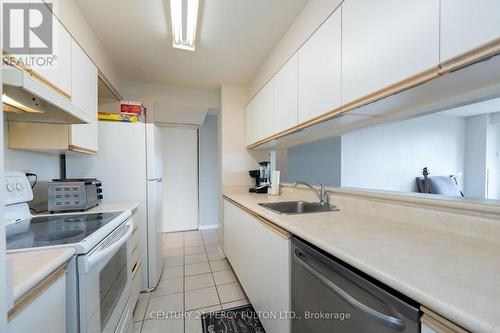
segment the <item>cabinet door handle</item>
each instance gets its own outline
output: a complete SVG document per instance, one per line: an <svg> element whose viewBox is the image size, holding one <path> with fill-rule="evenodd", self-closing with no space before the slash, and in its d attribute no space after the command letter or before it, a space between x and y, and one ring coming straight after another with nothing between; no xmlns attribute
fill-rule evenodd
<svg viewBox="0 0 500 333"><path fill-rule="evenodd" d="M357 300L331 281L301 258L303 256L302 252L296 249L294 252L296 261L305 269L324 284L331 290L347 303L357 310L367 315L382 324L388 327L401 331L405 330L405 325L404 321L398 318L384 314L368 306Z"/></svg>

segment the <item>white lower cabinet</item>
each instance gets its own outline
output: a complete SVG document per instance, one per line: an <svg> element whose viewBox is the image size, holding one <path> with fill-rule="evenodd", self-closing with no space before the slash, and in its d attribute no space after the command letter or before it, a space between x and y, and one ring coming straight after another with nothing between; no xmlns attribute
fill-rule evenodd
<svg viewBox="0 0 500 333"><path fill-rule="evenodd" d="M66 333L66 327L67 308L66 297L66 273L56 281L35 299L25 308L8 322L8 333L23 333L27 332L48 333Z"/></svg>
<svg viewBox="0 0 500 333"><path fill-rule="evenodd" d="M224 199L224 251L255 310L262 313L261 320L266 332L277 333L290 332L290 321L286 316L290 310L290 240L284 237L261 222L254 216L244 211L228 201Z"/></svg>

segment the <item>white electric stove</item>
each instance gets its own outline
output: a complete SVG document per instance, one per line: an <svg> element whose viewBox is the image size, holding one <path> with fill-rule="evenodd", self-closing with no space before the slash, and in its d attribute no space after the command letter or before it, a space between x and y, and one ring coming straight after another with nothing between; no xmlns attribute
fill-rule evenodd
<svg viewBox="0 0 500 333"><path fill-rule="evenodd" d="M27 177L22 172L6 172L4 183L5 201L6 241L7 253L66 247L73 247L78 255L71 262L67 270L68 301L67 332L98 332L121 333L127 325L123 321L128 320L128 302L131 291L131 273L129 267L127 243L133 232L133 224L130 211L102 213L88 213L31 215L27 203L33 199L33 193Z"/></svg>

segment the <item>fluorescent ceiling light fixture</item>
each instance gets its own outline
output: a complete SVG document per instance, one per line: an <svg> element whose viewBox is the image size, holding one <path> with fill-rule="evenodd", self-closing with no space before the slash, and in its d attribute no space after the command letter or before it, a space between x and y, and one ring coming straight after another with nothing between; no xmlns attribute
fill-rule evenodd
<svg viewBox="0 0 500 333"><path fill-rule="evenodd" d="M195 49L195 42L197 22L199 0L170 0L171 15L173 39L173 47L176 48L194 51Z"/></svg>
<svg viewBox="0 0 500 333"><path fill-rule="evenodd" d="M2 94L2 102L4 105L6 113L7 112L13 112L18 113L22 112L35 113L44 113L44 112L25 105L11 98L5 94Z"/></svg>

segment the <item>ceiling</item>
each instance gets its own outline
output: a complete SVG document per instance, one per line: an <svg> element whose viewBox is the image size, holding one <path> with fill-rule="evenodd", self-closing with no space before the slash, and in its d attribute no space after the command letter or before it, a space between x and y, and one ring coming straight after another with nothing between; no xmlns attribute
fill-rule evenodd
<svg viewBox="0 0 500 333"><path fill-rule="evenodd" d="M247 84L253 76L259 65L263 62L309 0L200 0L196 46L196 52L174 49L172 45L169 0L74 0L90 25L101 41L124 80L163 84L173 84L204 88L217 88L222 82Z"/></svg>

